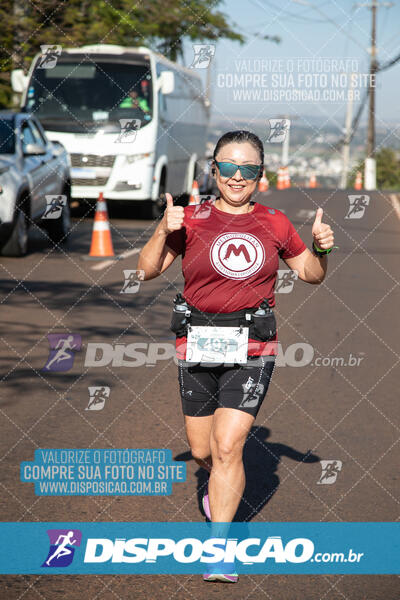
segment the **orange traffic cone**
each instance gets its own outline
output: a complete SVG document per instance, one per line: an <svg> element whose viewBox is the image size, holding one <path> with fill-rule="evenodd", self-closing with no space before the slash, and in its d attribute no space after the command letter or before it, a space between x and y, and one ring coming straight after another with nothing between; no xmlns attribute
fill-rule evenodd
<svg viewBox="0 0 400 600"><path fill-rule="evenodd" d="M287 165L285 168L284 166L284 181L285 189L290 188L291 186L290 176L289 173Z"/></svg>
<svg viewBox="0 0 400 600"><path fill-rule="evenodd" d="M260 192L264 192L268 191L269 187L268 177L267 179L266 174L265 169L264 168L263 173L263 174L260 180L259 179L258 190Z"/></svg>
<svg viewBox="0 0 400 600"><path fill-rule="evenodd" d="M285 178L283 170L283 168L279 167L277 177L277 182L276 189L281 190L285 189Z"/></svg>
<svg viewBox="0 0 400 600"><path fill-rule="evenodd" d="M194 178L192 186L192 190L189 201L189 204L197 204L199 201L199 187L198 183Z"/></svg>
<svg viewBox="0 0 400 600"><path fill-rule="evenodd" d="M99 258L114 258L115 256L112 241L107 209L107 205L103 197L103 193L101 191L97 200L96 209L93 226L91 246L88 258L96 259Z"/></svg>
<svg viewBox="0 0 400 600"><path fill-rule="evenodd" d="M310 176L309 183L308 187L311 188L316 188L317 186L317 182L315 174L313 174Z"/></svg>
<svg viewBox="0 0 400 600"><path fill-rule="evenodd" d="M362 188L362 173L359 171L357 171L355 179L354 188L356 190L361 190Z"/></svg>

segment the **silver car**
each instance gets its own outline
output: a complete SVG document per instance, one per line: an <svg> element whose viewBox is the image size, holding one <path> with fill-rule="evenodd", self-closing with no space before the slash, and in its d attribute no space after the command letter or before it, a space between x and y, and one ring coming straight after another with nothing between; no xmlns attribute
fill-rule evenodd
<svg viewBox="0 0 400 600"><path fill-rule="evenodd" d="M0 251L3 256L23 256L27 251L29 226L35 224L45 228L51 241L56 244L62 243L67 239L70 227L70 159L65 149L60 143L49 141L41 125L34 115L27 113L17 113L9 111L0 111Z"/></svg>

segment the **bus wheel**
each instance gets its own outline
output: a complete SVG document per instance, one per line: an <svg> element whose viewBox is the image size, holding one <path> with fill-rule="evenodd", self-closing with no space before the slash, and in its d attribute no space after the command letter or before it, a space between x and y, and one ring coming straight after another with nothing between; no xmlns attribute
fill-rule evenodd
<svg viewBox="0 0 400 600"><path fill-rule="evenodd" d="M151 215L153 219L159 219L163 215L165 208L165 203L166 181L166 173L163 169L160 180L158 196L156 200L152 202L152 208Z"/></svg>
<svg viewBox="0 0 400 600"><path fill-rule="evenodd" d="M154 219L158 219L163 215L165 208L165 202L164 195L161 195L156 201L152 201L151 204L151 217Z"/></svg>

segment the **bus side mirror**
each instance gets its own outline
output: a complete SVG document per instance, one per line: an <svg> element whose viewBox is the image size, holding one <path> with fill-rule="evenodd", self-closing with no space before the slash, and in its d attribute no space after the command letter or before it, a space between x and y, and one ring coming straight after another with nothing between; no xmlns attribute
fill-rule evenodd
<svg viewBox="0 0 400 600"><path fill-rule="evenodd" d="M28 78L29 77L24 75L24 71L21 69L16 69L11 71L11 85L14 92L19 93L23 93L27 84Z"/></svg>
<svg viewBox="0 0 400 600"><path fill-rule="evenodd" d="M173 71L163 71L160 76L159 81L160 88L162 93L165 95L171 94L174 90L175 86L174 74Z"/></svg>

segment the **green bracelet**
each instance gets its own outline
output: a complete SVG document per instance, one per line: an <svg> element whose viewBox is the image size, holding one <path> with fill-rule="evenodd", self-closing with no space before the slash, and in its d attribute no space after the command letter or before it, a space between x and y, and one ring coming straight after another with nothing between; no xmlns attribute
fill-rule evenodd
<svg viewBox="0 0 400 600"><path fill-rule="evenodd" d="M334 246L326 250L320 249L316 246L314 241L313 240L312 247L313 253L317 256L323 256L328 254L334 249L340 248L338 246Z"/></svg>

